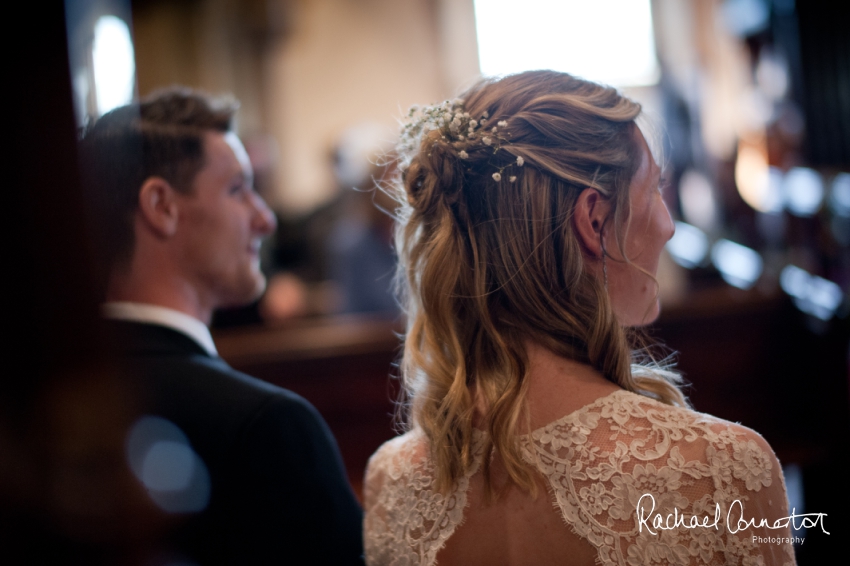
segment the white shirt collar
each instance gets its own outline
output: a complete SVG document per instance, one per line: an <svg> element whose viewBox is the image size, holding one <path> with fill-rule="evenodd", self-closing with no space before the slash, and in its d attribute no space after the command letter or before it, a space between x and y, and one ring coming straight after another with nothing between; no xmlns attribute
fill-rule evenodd
<svg viewBox="0 0 850 566"><path fill-rule="evenodd" d="M211 356L217 356L218 353L208 328L203 322L187 314L165 307L155 305L131 302L109 302L102 305L102 312L105 318L161 325L185 334L196 342Z"/></svg>

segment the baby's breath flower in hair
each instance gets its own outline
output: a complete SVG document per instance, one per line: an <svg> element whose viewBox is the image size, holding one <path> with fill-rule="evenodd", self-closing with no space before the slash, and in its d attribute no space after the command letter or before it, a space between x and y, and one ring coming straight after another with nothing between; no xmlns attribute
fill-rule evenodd
<svg viewBox="0 0 850 566"><path fill-rule="evenodd" d="M512 183L516 181L517 177L515 176L510 176L509 179L510 182Z"/></svg>
<svg viewBox="0 0 850 566"><path fill-rule="evenodd" d="M486 110L475 119L464 109L464 100L454 99L431 106L412 106L404 124L398 149L401 159L400 168L404 170L426 137L433 132L439 133L439 140L433 139L432 149L441 143L445 144L454 151L459 159L466 160L471 159L468 151L480 143L492 148L494 154L498 153L505 145L510 143L510 133L499 130L508 126L507 120L501 120L489 129L483 128L490 116ZM512 163L499 167L491 177L499 183L506 168L511 167ZM523 162L521 157L516 160L517 165L522 166ZM510 182L516 181L516 175L510 175Z"/></svg>
<svg viewBox="0 0 850 566"><path fill-rule="evenodd" d="M517 165L521 167L524 165L524 159L522 156L518 156L516 160Z"/></svg>

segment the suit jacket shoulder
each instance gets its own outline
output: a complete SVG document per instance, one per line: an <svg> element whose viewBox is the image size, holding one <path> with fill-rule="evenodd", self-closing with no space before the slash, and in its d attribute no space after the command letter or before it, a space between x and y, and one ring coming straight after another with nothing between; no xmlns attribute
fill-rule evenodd
<svg viewBox="0 0 850 566"><path fill-rule="evenodd" d="M167 418L184 431L194 449L208 468L212 487L209 508L189 521L178 543L202 564L278 564L282 561L295 564L362 564L361 510L349 486L335 440L318 412L299 395L234 370L221 359L211 357L186 335L164 327L128 322L111 321L111 325L118 342L119 357L124 361L128 380L137 392L145 413Z"/></svg>

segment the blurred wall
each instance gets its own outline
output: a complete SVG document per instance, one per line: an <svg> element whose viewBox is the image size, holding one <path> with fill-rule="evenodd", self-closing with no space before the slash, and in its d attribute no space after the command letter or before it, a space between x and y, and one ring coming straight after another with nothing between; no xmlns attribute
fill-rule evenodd
<svg viewBox="0 0 850 566"><path fill-rule="evenodd" d="M274 189L267 196L274 207L289 213L306 212L330 198L336 189L329 165L329 154L338 136L350 126L369 121L395 128L396 121L413 103L430 103L455 95L479 75L472 0L185 0L176 3L163 0L137 0L134 4L133 24L136 44L139 91L142 96L159 87L180 83L214 92L232 92L242 103L238 127L242 137L269 136L279 156L272 173Z"/></svg>

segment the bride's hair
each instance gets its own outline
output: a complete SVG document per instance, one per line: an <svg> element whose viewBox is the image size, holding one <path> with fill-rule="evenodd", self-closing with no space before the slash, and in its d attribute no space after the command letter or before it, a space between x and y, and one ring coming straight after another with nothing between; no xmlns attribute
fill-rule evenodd
<svg viewBox="0 0 850 566"><path fill-rule="evenodd" d="M430 441L439 490L448 490L471 466L474 404L471 385L486 409L481 422L489 434L487 455L496 449L514 483L536 493L530 470L521 458L517 435L529 431L522 425L528 381L525 342L531 339L560 356L588 364L620 387L673 404L687 404L676 385L679 376L653 363L639 364L627 332L615 319L604 283L587 270L571 220L578 195L590 186L611 200L616 245L625 258L623 236L629 215L629 187L642 155L634 134L640 106L612 89L558 72L534 71L477 83L457 101L425 111L427 119L406 128L407 142L400 147L400 180L390 188L399 201L396 243L400 259L398 280L408 319L401 370L409 424L420 427ZM486 477L489 481L488 457L484 456Z"/></svg>

